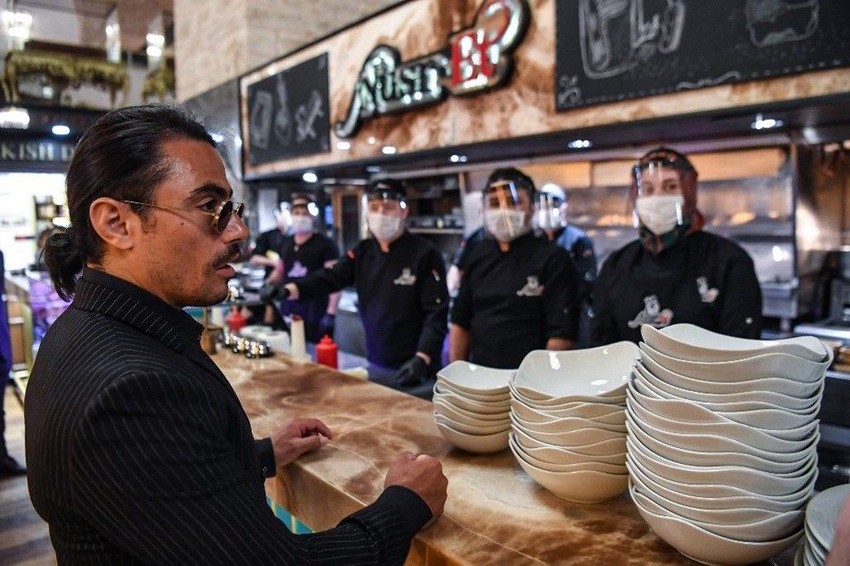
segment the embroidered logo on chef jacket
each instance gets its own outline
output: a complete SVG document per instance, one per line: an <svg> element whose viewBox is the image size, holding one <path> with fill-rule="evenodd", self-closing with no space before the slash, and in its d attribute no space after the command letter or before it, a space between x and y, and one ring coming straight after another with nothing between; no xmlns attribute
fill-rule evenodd
<svg viewBox="0 0 850 566"><path fill-rule="evenodd" d="M302 278L307 276L308 272L308 268L299 261L297 259L287 274L289 278Z"/></svg>
<svg viewBox="0 0 850 566"><path fill-rule="evenodd" d="M396 278L393 282L396 285L413 286L416 282L416 276L412 274L410 268L404 268L400 276Z"/></svg>
<svg viewBox="0 0 850 566"><path fill-rule="evenodd" d="M536 276L528 276L526 284L521 289L516 292L517 296L535 297L543 295L544 286L540 285Z"/></svg>
<svg viewBox="0 0 850 566"><path fill-rule="evenodd" d="M673 311L669 309L665 309L661 310L659 301L657 295L650 295L643 299L645 305L644 309L639 312L634 319L627 323L630 328L637 328L643 324L648 324L654 327L659 328L664 327L670 324L673 318Z"/></svg>
<svg viewBox="0 0 850 566"><path fill-rule="evenodd" d="M697 289L703 303L713 303L719 294L719 290L716 288L710 288L706 276L701 276L696 279Z"/></svg>

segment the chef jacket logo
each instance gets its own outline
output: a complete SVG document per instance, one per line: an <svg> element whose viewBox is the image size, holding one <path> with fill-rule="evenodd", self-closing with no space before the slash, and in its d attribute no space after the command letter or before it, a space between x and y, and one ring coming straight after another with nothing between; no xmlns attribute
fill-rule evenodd
<svg viewBox="0 0 850 566"><path fill-rule="evenodd" d="M643 324L648 324L654 327L659 328L667 326L672 322L673 316L673 311L669 309L661 310L659 300L656 295L650 295L643 299L645 306L643 310L639 312L635 318L627 323L630 328L637 328Z"/></svg>
<svg viewBox="0 0 850 566"><path fill-rule="evenodd" d="M394 285L413 286L416 282L416 276L412 274L410 268L404 268L400 276L393 280Z"/></svg>
<svg viewBox="0 0 850 566"><path fill-rule="evenodd" d="M710 288L706 277L703 276L696 279L698 292L703 303L713 303L719 294L719 290L716 288Z"/></svg>
<svg viewBox="0 0 850 566"><path fill-rule="evenodd" d="M307 276L308 272L307 267L303 265L300 261L296 260L291 268L287 274L289 278L302 278Z"/></svg>
<svg viewBox="0 0 850 566"><path fill-rule="evenodd" d="M516 292L516 296L536 297L541 296L545 286L540 285L536 276L528 276L526 284L521 289Z"/></svg>
<svg viewBox="0 0 850 566"><path fill-rule="evenodd" d="M399 51L389 45L379 45L367 56L353 91L346 119L335 124L335 134L341 138L351 138L365 120L381 115L406 111L442 101L448 95L466 95L495 88L505 83L510 76L512 65L511 53L521 40L527 28L529 10L525 0L484 0L477 12L472 26L452 34L449 38L449 45L441 50L403 63Z"/></svg>

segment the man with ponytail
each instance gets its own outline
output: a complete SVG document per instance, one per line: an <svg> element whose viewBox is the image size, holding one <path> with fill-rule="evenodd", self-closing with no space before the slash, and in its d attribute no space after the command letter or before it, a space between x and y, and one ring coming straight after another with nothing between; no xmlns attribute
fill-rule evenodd
<svg viewBox="0 0 850 566"><path fill-rule="evenodd" d="M343 519L337 527L325 532L295 537L266 505L263 480L300 455L326 445L334 434L318 419L300 418L283 423L272 437L255 441L246 415L228 381L199 345L202 327L181 309L187 306L209 306L224 300L248 231L212 139L200 125L175 107L141 106L111 111L90 127L77 146L67 174L66 187L71 229L50 236L43 256L58 294L74 301L49 330L42 343L28 384L25 414L28 483L33 506L48 523L59 564L400 564L405 560L412 538L431 518L441 515L446 496L446 480L438 460L403 452L389 465L384 491L373 504Z"/></svg>

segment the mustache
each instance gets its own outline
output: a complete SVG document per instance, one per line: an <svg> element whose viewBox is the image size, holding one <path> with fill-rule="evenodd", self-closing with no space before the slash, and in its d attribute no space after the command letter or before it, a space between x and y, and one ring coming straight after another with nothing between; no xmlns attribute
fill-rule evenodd
<svg viewBox="0 0 850 566"><path fill-rule="evenodd" d="M214 264L215 266L219 266L224 264L229 263L237 262L241 257L241 251L238 244L235 243L228 246L227 250L215 259Z"/></svg>

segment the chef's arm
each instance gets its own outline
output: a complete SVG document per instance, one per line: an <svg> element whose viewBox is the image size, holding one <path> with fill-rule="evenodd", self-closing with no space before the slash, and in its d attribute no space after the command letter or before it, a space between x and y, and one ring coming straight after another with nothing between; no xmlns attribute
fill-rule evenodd
<svg viewBox="0 0 850 566"><path fill-rule="evenodd" d="M551 337L547 340L546 347L547 350L567 350L571 349L575 346L575 342L572 340L567 338Z"/></svg>
<svg viewBox="0 0 850 566"><path fill-rule="evenodd" d="M450 361L464 360L468 360L470 338L469 331L457 324L453 323L450 325L449 336L450 343L449 350Z"/></svg>
<svg viewBox="0 0 850 566"><path fill-rule="evenodd" d="M443 345L447 331L447 327L449 300L446 284L446 276L442 258L434 249L432 254L423 261L418 268L417 283L420 306L424 314L424 318L417 346L417 353L424 354L423 359L436 360L440 359Z"/></svg>
<svg viewBox="0 0 850 566"><path fill-rule="evenodd" d="M355 281L355 268L356 264L353 253L351 251L332 266L323 268L300 280L296 283L288 283L284 286L289 292L289 300L310 299L335 293L346 287L353 285Z"/></svg>

